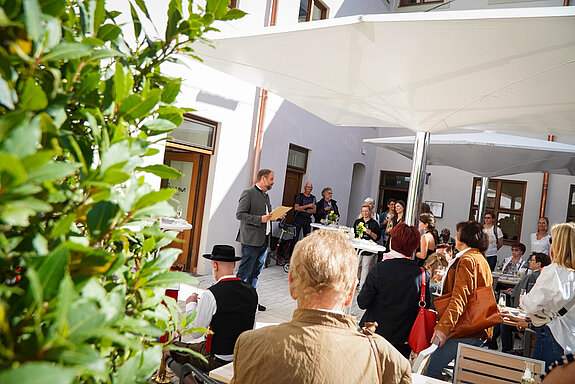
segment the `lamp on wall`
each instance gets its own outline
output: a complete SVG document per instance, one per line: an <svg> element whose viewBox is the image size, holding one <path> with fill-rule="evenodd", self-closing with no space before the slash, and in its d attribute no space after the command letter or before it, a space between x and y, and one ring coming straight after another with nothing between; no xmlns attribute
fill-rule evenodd
<svg viewBox="0 0 575 384"><path fill-rule="evenodd" d="M426 173L425 182L426 186L427 185L429 184L429 180L431 176L431 173Z"/></svg>

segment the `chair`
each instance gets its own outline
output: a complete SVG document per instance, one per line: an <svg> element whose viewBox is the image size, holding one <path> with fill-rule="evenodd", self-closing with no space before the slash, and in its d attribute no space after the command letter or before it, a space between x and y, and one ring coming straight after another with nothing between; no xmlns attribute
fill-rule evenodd
<svg viewBox="0 0 575 384"><path fill-rule="evenodd" d="M533 363L532 372L536 383L540 383L539 374L545 371L545 362L529 358L504 353L486 349L459 343L454 374L454 383L501 384L519 383L520 382L528 362Z"/></svg>
<svg viewBox="0 0 575 384"><path fill-rule="evenodd" d="M180 384L182 384L185 377L191 374L192 376L198 384L226 384L223 382L210 377L208 373L201 370L195 367L188 363L183 365L180 377Z"/></svg>
<svg viewBox="0 0 575 384"><path fill-rule="evenodd" d="M522 342L522 346L523 356L526 357L530 357L532 353L535 342L535 339L536 335L535 331L530 328L526 328L524 332Z"/></svg>

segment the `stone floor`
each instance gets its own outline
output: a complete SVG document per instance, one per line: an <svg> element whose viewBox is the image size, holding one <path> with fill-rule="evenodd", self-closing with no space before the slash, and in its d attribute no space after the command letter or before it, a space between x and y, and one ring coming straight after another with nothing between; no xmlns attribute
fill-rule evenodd
<svg viewBox="0 0 575 384"><path fill-rule="evenodd" d="M297 304L291 297L289 293L288 282L288 274L284 271L283 267L273 265L263 270L260 276L257 290L260 304L265 306L268 310L257 313L257 327L290 321ZM199 292L201 297L201 293L215 282L210 274L203 276L197 276L200 287L182 284L178 296L178 302L182 306L189 295L194 292ZM358 308L355 298L351 307L351 314L355 316L359 321L364 311Z"/></svg>

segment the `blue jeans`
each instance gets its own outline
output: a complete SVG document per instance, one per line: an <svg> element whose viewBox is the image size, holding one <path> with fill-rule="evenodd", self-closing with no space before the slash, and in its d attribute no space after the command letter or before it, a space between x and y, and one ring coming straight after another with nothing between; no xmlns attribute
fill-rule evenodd
<svg viewBox="0 0 575 384"><path fill-rule="evenodd" d="M498 258L498 256L487 256L486 259L489 265L492 272L493 272L496 266Z"/></svg>
<svg viewBox="0 0 575 384"><path fill-rule="evenodd" d="M241 246L242 259L238 268L237 277L250 284L255 288L257 288L258 279L264 265L267 254L268 243L267 238L263 245L259 246L251 246L243 244Z"/></svg>
<svg viewBox="0 0 575 384"><path fill-rule="evenodd" d="M426 370L424 374L427 376L435 378L439 378L443 369L456 357L458 345L460 343L476 346L481 346L484 342L476 338L462 338L458 339L448 339L443 346L437 349L431 356Z"/></svg>
<svg viewBox="0 0 575 384"><path fill-rule="evenodd" d="M547 325L540 327L535 327L536 337L532 355L532 359L544 360L547 367L556 360L560 358L564 353L563 349L560 345L554 338L551 331Z"/></svg>

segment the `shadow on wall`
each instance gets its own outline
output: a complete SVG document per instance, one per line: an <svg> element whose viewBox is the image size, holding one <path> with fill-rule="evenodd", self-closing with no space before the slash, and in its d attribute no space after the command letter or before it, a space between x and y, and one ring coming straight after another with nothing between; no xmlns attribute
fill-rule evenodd
<svg viewBox="0 0 575 384"><path fill-rule="evenodd" d="M365 192L365 184L366 168L364 164L360 163L355 163L353 166L353 171L351 179L351 188L348 207L349 207L350 214L348 214L347 221L347 226L352 226L356 218L355 211L358 215L361 211L361 206L364 200Z"/></svg>
<svg viewBox="0 0 575 384"><path fill-rule="evenodd" d="M287 101L283 101L268 125L265 132L262 148L261 167L269 167L275 171L275 184L270 196L273 205L277 206L281 201L283 193L288 152L290 143L306 148L310 150L307 166L307 170L302 182L311 181L314 186L313 193L317 199L321 199L321 190L325 187L331 187L340 212L340 222L346 223L348 218L355 218L356 212L350 212L348 208L352 184L351 179L354 163L365 162L375 162L375 147L372 154L368 149L368 155L362 155L361 150L364 145L362 139L377 136L377 130L373 128L359 127L343 127L331 125L325 121ZM365 176L370 171L362 163L364 176L359 193L363 199L365 190L371 190L371 180ZM269 117L273 111L266 111Z"/></svg>

